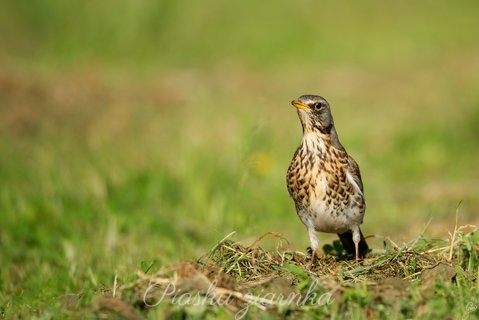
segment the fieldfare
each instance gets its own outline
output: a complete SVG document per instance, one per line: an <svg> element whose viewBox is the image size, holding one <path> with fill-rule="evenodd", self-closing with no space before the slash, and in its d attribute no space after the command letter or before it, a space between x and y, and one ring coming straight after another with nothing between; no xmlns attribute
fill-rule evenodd
<svg viewBox="0 0 479 320"><path fill-rule="evenodd" d="M313 251L309 267L313 265L318 245L316 232L337 233L347 253L355 256L357 261L367 253L368 246L360 229L365 212L366 206L359 166L340 143L334 124L329 104L322 96L304 95L292 101L292 105L296 108L302 125L303 133L301 144L296 151L287 172L287 186L290 195L294 200L298 216L307 228Z"/></svg>

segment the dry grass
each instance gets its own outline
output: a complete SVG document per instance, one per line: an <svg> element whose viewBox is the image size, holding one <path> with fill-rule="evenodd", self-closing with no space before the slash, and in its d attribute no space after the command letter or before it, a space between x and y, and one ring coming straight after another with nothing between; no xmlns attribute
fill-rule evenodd
<svg viewBox="0 0 479 320"><path fill-rule="evenodd" d="M253 306L258 310L287 315L299 315L308 309L308 303L303 304L293 299L286 303L284 297L303 297L306 291L311 289L339 305L344 304L351 292L364 289L367 294L380 302L397 307L399 300L405 298L410 299L414 293L411 288L416 286L419 297L419 303L424 303L434 289L437 279L452 284L458 272L475 282L475 276L466 272L466 260L479 251L479 245L472 242L472 252L467 239L478 230L475 226L456 227L448 240L436 241L420 237L400 247L390 240L384 240L384 248L372 250L368 257L359 263L334 254L322 255L310 271L306 266L310 255L292 249L286 239L276 232L266 233L247 247L229 239L231 234L214 246L209 253L195 261L190 261L171 266L165 266L153 273L138 271L136 280L118 286L116 277L113 287L94 303L93 308L98 315L106 315L114 312L128 319L133 319L141 316L136 310L152 310L167 301L182 306L201 304L201 301L214 301L209 307L214 309L222 306L232 314L236 314ZM275 250L267 251L257 244L267 237L277 238ZM165 316L171 316L178 312L167 309Z"/></svg>

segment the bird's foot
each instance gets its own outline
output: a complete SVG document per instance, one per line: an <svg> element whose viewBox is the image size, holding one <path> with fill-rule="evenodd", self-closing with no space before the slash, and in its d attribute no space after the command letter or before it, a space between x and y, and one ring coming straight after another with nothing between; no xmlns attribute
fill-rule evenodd
<svg viewBox="0 0 479 320"><path fill-rule="evenodd" d="M315 248L312 252L310 261L307 263L306 267L308 270L312 270L312 269L314 265L314 263L316 259L316 250Z"/></svg>

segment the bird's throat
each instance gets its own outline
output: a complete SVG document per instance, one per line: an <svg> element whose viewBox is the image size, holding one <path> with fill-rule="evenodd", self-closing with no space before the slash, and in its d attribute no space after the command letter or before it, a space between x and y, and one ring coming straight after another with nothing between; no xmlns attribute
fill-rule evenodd
<svg viewBox="0 0 479 320"><path fill-rule="evenodd" d="M327 146L330 145L330 140L329 136L316 131L309 131L311 132L306 132L303 136L302 143L302 147L306 149L315 153L326 153L327 151Z"/></svg>
<svg viewBox="0 0 479 320"><path fill-rule="evenodd" d="M327 134L317 129L313 128L309 130L305 130L303 133L302 145L306 147L311 150L318 150L321 152L326 152L328 147L331 146L336 148L340 150L344 150L344 148L341 144L334 126L333 125L331 129Z"/></svg>

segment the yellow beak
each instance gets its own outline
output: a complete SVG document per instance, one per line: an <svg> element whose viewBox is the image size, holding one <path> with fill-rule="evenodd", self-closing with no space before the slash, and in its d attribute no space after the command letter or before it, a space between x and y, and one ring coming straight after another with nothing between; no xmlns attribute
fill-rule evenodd
<svg viewBox="0 0 479 320"><path fill-rule="evenodd" d="M305 110L310 110L309 106L307 106L307 105L303 103L298 100L293 100L291 103L295 108Z"/></svg>

